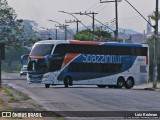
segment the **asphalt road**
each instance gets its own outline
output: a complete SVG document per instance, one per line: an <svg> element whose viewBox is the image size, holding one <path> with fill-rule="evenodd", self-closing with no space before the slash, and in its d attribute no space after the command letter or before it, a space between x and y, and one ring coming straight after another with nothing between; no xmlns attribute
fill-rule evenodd
<svg viewBox="0 0 160 120"><path fill-rule="evenodd" d="M40 84L27 84L27 83L24 76L23 77L19 77L19 75L15 74L2 74L2 79L3 84L8 84L13 87L21 91L26 93L41 104L48 110L53 111L160 111L160 92L156 91L144 90L144 87L137 87L130 89L121 89L103 88L99 88L96 86L75 86L67 88L64 88L64 86L52 86L49 88L45 88L44 85ZM12 78L18 79L20 80L15 80ZM7 80L3 80L4 79L9 79Z"/></svg>

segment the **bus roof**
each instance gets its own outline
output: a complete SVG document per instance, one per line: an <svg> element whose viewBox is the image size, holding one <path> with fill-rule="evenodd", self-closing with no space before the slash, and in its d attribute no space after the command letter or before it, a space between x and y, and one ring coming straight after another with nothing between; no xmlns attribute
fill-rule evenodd
<svg viewBox="0 0 160 120"><path fill-rule="evenodd" d="M137 43L126 43L112 42L102 42L90 41L86 41L72 40L42 40L44 41L40 41L35 44L63 44L61 43L66 44L70 44L68 43L73 44L83 44L98 45L104 45L119 46L142 46L146 47L149 45Z"/></svg>
<svg viewBox="0 0 160 120"><path fill-rule="evenodd" d="M43 40L35 43L38 44L55 44L66 43L70 43L66 40Z"/></svg>

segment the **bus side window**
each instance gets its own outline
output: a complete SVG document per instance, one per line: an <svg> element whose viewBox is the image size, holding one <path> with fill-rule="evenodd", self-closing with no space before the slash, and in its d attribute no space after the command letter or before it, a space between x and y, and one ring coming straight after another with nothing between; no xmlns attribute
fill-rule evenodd
<svg viewBox="0 0 160 120"><path fill-rule="evenodd" d="M63 63L64 57L64 55L57 55L59 56L55 56L50 59L49 64L50 64L49 67L49 71L52 72L60 69Z"/></svg>

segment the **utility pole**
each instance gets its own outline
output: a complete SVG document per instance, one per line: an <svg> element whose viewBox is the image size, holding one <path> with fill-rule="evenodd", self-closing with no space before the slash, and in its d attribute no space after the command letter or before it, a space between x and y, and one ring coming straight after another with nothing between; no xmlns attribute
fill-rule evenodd
<svg viewBox="0 0 160 120"><path fill-rule="evenodd" d="M67 31L70 35L74 36L73 35L70 31L67 30L67 26L68 26L70 25L65 25L60 23L57 21L52 20L48 20L48 21L57 23L58 24L60 25L58 27L65 29L65 39L67 39Z"/></svg>
<svg viewBox="0 0 160 120"><path fill-rule="evenodd" d="M53 29L49 29L44 27L39 27L46 30L52 33L48 33L42 34L40 34L45 36L46 35L50 36L47 38L49 39L53 39L51 38L52 34L54 34L52 30Z"/></svg>
<svg viewBox="0 0 160 120"><path fill-rule="evenodd" d="M58 39L57 34L57 29L55 29L55 39L57 40Z"/></svg>
<svg viewBox="0 0 160 120"><path fill-rule="evenodd" d="M63 28L65 31L65 40L67 40L67 26L68 26L70 25L66 25L62 24L64 25L54 26L56 27Z"/></svg>
<svg viewBox="0 0 160 120"><path fill-rule="evenodd" d="M155 25L154 26L148 21L147 20L133 5L129 2L126 0L125 1L138 13L139 13L140 16L146 21L147 21L147 23L153 27L155 31L154 32L155 39L154 44L154 62L153 77L153 87L154 89L157 88L157 80L158 74L157 69L158 71L157 63L158 65L157 59L158 47L158 43L157 42L159 37L158 36L158 13L159 15L158 6L158 0L156 0L156 7L155 11L156 9L155 14Z"/></svg>
<svg viewBox="0 0 160 120"><path fill-rule="evenodd" d="M2 60L6 59L5 58L5 44L4 43L0 43L0 89L2 87L2 83L1 74L1 64L2 66L1 61Z"/></svg>
<svg viewBox="0 0 160 120"><path fill-rule="evenodd" d="M77 20L79 19L72 14L76 14L75 13L71 13L63 11L59 11L59 12L68 14L75 18ZM89 28L81 22L80 22L88 31L89 29Z"/></svg>
<svg viewBox="0 0 160 120"><path fill-rule="evenodd" d="M79 26L79 22L82 22L78 20L72 20L74 21L71 20L69 21L65 21L65 23L76 23L77 28L76 32L78 35L79 29L78 31Z"/></svg>
<svg viewBox="0 0 160 120"><path fill-rule="evenodd" d="M74 13L76 14L83 15L87 15L92 14L92 30L94 34L95 28L95 14L99 14L94 12L88 12L90 13L85 12L85 13L80 12L78 13Z"/></svg>
<svg viewBox="0 0 160 120"><path fill-rule="evenodd" d="M114 32L115 36L115 40L118 41L118 2L121 2L121 0L116 0L114 1L110 0L104 1L100 0L100 3L104 3L115 2L115 9L116 23L116 30Z"/></svg>
<svg viewBox="0 0 160 120"><path fill-rule="evenodd" d="M155 14L156 18L155 23L154 29L155 27L155 35L154 50L154 71L153 76L154 74L153 84L153 88L157 88L157 84L158 70L156 69L158 69L157 65L158 65L157 59L158 57L158 53L157 55L158 51L158 17L159 13L158 8L158 0L156 0L156 9Z"/></svg>
<svg viewBox="0 0 160 120"><path fill-rule="evenodd" d="M105 27L113 32L115 31L111 29L111 28L104 24L100 21L96 19L94 20L96 21L102 25L102 26L106 26ZM92 18L90 15L86 15L88 16ZM76 14L80 14L78 13L73 13Z"/></svg>
<svg viewBox="0 0 160 120"><path fill-rule="evenodd" d="M116 30L115 32L116 36L115 34L116 38L116 41L118 41L118 9L117 0L115 2L115 8L116 20Z"/></svg>

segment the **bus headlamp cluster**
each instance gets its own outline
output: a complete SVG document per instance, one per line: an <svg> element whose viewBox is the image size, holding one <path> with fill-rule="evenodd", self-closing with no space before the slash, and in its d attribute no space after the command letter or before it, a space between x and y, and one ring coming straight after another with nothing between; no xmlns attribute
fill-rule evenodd
<svg viewBox="0 0 160 120"><path fill-rule="evenodd" d="M43 78L49 78L49 75L44 75Z"/></svg>

